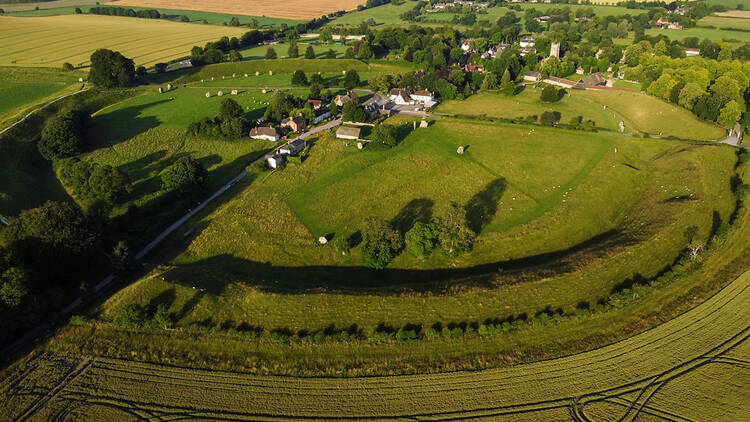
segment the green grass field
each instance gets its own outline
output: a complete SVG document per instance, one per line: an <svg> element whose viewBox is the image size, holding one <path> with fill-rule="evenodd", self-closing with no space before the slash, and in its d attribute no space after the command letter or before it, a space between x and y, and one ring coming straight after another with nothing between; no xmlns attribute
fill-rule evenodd
<svg viewBox="0 0 750 422"><path fill-rule="evenodd" d="M458 115L469 115L515 119L521 119L533 115L539 116L545 111L559 111L562 115L560 123L568 123L572 117L582 116L584 120L592 120L596 122L596 127L617 131L620 119L611 112L607 112L598 104L579 97L576 92L564 96L560 101L553 103L542 103L540 99L541 89L527 86L519 94L509 97L496 92L482 93L472 96L465 100L458 100L448 101L440 105L437 110L437 114Z"/></svg>
<svg viewBox="0 0 750 422"><path fill-rule="evenodd" d="M7 118L18 108L51 96L63 90L65 85L53 83L8 83L0 82L0 123Z"/></svg>
<svg viewBox="0 0 750 422"><path fill-rule="evenodd" d="M256 22L259 27L278 27L282 24L286 24L292 26L302 21L262 16L256 16L236 15L208 12L188 10L159 9L159 11L162 16L166 16L167 19L178 20L183 16L187 16L191 22L198 23L204 23L215 25L222 25L229 22L234 17L238 17L241 26L251 26ZM70 15L75 14L75 9L80 8L84 13L88 12L89 8L97 6L94 4L80 4L79 1L72 5L60 7L48 8L40 8L39 10L29 9L9 13L10 16L29 17L34 17L64 15ZM149 9L149 8L130 6L125 7L136 11ZM59 1L49 2L52 3L58 3ZM1 9L6 6L0 6Z"/></svg>
<svg viewBox="0 0 750 422"><path fill-rule="evenodd" d="M372 18L378 26L409 25L409 23L400 19L401 14L412 9L416 4L416 2L410 1L404 1L401 5L395 5L390 3L361 11L354 11L337 18L327 25L332 26L355 26Z"/></svg>
<svg viewBox="0 0 750 422"><path fill-rule="evenodd" d="M592 102L607 106L607 109L612 111L623 117L626 127L656 136L667 137L672 136L687 139L697 139L720 140L726 137L726 131L716 124L699 119L689 111L680 107L665 102L657 98L633 91L609 90L586 90L584 91L576 91L573 95Z"/></svg>
<svg viewBox="0 0 750 422"><path fill-rule="evenodd" d="M279 43L281 44L270 46L259 46L242 50L241 53L244 58L253 60L264 59L269 48L273 48L280 59L288 58L289 43ZM324 44L318 44L316 45L312 45L316 55L316 58L324 58L326 54L329 50L334 50L337 58L343 58L345 51L350 46L332 44L328 45ZM300 41L298 44L299 52L300 57L304 57L307 48L310 44L304 41Z"/></svg>
<svg viewBox="0 0 750 422"><path fill-rule="evenodd" d="M56 0L54 1L46 1L23 3L4 3L0 2L0 8L4 9L6 13L28 10L33 10L38 7L40 10L52 8L67 7L73 7L83 5L91 4L91 1L83 0Z"/></svg>
<svg viewBox="0 0 750 422"><path fill-rule="evenodd" d="M28 18L0 16L0 35L6 41L0 49L0 65L58 67L67 61L75 66L86 66L92 52L100 47L119 51L128 57L134 59L136 65L149 65L188 55L192 46L216 40L222 36L240 36L246 29L238 27L221 27L180 23L158 20L89 15L69 15L65 16L35 17ZM28 33L30 26L36 29L31 37Z"/></svg>

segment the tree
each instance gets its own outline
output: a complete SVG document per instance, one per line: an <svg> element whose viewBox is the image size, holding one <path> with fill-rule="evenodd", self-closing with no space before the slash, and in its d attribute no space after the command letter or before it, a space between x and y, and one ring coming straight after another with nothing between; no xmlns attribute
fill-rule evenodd
<svg viewBox="0 0 750 422"><path fill-rule="evenodd" d="M345 51L345 58L349 59L354 58L354 51L352 47L348 47Z"/></svg>
<svg viewBox="0 0 750 422"><path fill-rule="evenodd" d="M72 254L79 255L90 250L98 242L98 236L90 227L80 209L68 202L57 202L49 201L39 207L23 211L14 224L8 227L9 238L13 241L18 241L26 239L33 239L40 244L55 249L55 252L63 255ZM49 262L43 265L50 265Z"/></svg>
<svg viewBox="0 0 750 422"><path fill-rule="evenodd" d="M508 96L514 95L516 86L515 87L515 83L511 80L511 76L509 71L510 70L506 69L502 77L500 85L500 91L504 94Z"/></svg>
<svg viewBox="0 0 750 422"><path fill-rule="evenodd" d="M554 102L559 101L560 97L558 89L552 85L548 85L543 88L541 93L540 98L542 102Z"/></svg>
<svg viewBox="0 0 750 422"><path fill-rule="evenodd" d="M482 82L481 89L482 90L490 90L497 89L498 87L498 82L496 74L492 73L493 72L490 72L486 73Z"/></svg>
<svg viewBox="0 0 750 422"><path fill-rule="evenodd" d="M291 42L288 51L288 56L291 58L295 58L299 57L299 51L298 44L295 42Z"/></svg>
<svg viewBox="0 0 750 422"><path fill-rule="evenodd" d="M468 226L466 218L466 212L465 208L454 202L452 202L443 217L438 220L437 225L439 231L438 238L441 247L448 256L455 257L472 250L475 234Z"/></svg>
<svg viewBox="0 0 750 422"><path fill-rule="evenodd" d="M701 86L693 82L691 82L686 84L680 92L678 99L678 104L692 111L697 100L700 96L705 95L705 90Z"/></svg>
<svg viewBox="0 0 750 422"><path fill-rule="evenodd" d="M357 104L353 101L349 101L343 105L342 115L343 121L350 122L365 122L367 119L367 115L363 108Z"/></svg>
<svg viewBox="0 0 750 422"><path fill-rule="evenodd" d="M235 27L240 26L240 24L239 19L235 16L233 16L230 20L229 22L229 26L233 26Z"/></svg>
<svg viewBox="0 0 750 422"><path fill-rule="evenodd" d="M132 60L125 57L118 52L114 52L106 49L99 49L92 54L90 59L91 65L88 80L95 85L108 88L129 86L133 84L135 79L135 68Z"/></svg>
<svg viewBox="0 0 750 422"><path fill-rule="evenodd" d="M329 49L326 53L326 59L335 59L336 57L336 53L333 49Z"/></svg>
<svg viewBox="0 0 750 422"><path fill-rule="evenodd" d="M71 63L65 62L62 66L63 70L67 71L71 71L75 69L73 65Z"/></svg>
<svg viewBox="0 0 750 422"><path fill-rule="evenodd" d="M360 85L360 78L356 70L351 69L346 72L344 79L344 87L349 90L350 90Z"/></svg>
<svg viewBox="0 0 750 422"><path fill-rule="evenodd" d="M294 72L294 73L291 80L291 84L294 86L307 86L308 84L308 80L303 70L298 70Z"/></svg>
<svg viewBox="0 0 750 422"><path fill-rule="evenodd" d="M394 147L397 143L396 132L396 127L392 125L382 124L378 124L373 128L372 135L372 141L380 143L389 146Z"/></svg>
<svg viewBox="0 0 750 422"><path fill-rule="evenodd" d="M305 52L305 58L308 59L315 59L316 55L312 45L308 45Z"/></svg>
<svg viewBox="0 0 750 422"><path fill-rule="evenodd" d="M269 47L266 52L265 58L268 59L275 59L277 58L277 54L274 48L273 47Z"/></svg>
<svg viewBox="0 0 750 422"><path fill-rule="evenodd" d="M70 157L79 153L82 147L82 133L88 123L89 118L88 114L81 110L76 109L57 116L48 121L42 131L40 140L37 145L40 154L46 159L51 161L66 157Z"/></svg>
<svg viewBox="0 0 750 422"><path fill-rule="evenodd" d="M218 116L222 120L229 120L235 118L239 118L244 116L244 111L241 105L240 105L234 100L230 98L224 98L221 103Z"/></svg>
<svg viewBox="0 0 750 422"><path fill-rule="evenodd" d="M132 253L126 242L120 240L114 248L111 258L111 264L113 272L117 275L125 275L135 270L137 265L135 257Z"/></svg>
<svg viewBox="0 0 750 422"><path fill-rule="evenodd" d="M313 85L318 85L322 87L324 82L322 77L320 73L313 73L310 78L310 84Z"/></svg>
<svg viewBox="0 0 750 422"><path fill-rule="evenodd" d="M560 113L555 111L546 111L541 114L540 119L540 123L543 125L551 126L557 123L560 119Z"/></svg>
<svg viewBox="0 0 750 422"><path fill-rule="evenodd" d="M366 220L366 224L362 231L362 258L365 265L371 268L380 269L384 268L396 257L403 247L403 239L400 232L389 225L385 220L375 217L370 217Z"/></svg>
<svg viewBox="0 0 750 422"><path fill-rule="evenodd" d="M237 50L233 49L229 51L229 60L232 62L241 62L243 59L242 55Z"/></svg>
<svg viewBox="0 0 750 422"><path fill-rule="evenodd" d="M165 73L167 69L167 63L156 63L154 66L156 73Z"/></svg>
<svg viewBox="0 0 750 422"><path fill-rule="evenodd" d="M190 22L190 18L189 17L185 15L181 15L180 17L180 21L183 22L187 23Z"/></svg>
<svg viewBox="0 0 750 422"><path fill-rule="evenodd" d="M171 191L173 190L182 193L186 193L201 187L207 182L208 174L206 170L200 162L190 157L182 157L174 163L163 170L160 175L162 183L162 189Z"/></svg>
<svg viewBox="0 0 750 422"><path fill-rule="evenodd" d="M4 271L0 276L0 301L6 306L11 309L18 308L27 296L28 296L29 292L27 285L27 280L25 272L21 268L15 267L11 267Z"/></svg>
<svg viewBox="0 0 750 422"><path fill-rule="evenodd" d="M120 326L128 328L134 328L141 327L147 320L146 314L142 307L134 304L130 304L122 308L121 309L117 317L116 322Z"/></svg>
<svg viewBox="0 0 750 422"><path fill-rule="evenodd" d="M734 125L740 118L742 114L742 109L740 105L735 100L731 100L722 108L717 119L717 123L721 125L726 127L730 127Z"/></svg>
<svg viewBox="0 0 750 422"><path fill-rule="evenodd" d="M423 259L427 258L433 251L438 241L439 231L435 223L430 223L416 222L412 228L405 235L406 250L408 254L416 258Z"/></svg>

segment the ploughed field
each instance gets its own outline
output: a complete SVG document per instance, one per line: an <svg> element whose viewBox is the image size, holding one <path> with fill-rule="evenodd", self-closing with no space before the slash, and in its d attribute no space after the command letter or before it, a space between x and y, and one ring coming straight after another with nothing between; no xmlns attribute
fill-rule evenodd
<svg viewBox="0 0 750 422"><path fill-rule="evenodd" d="M261 377L227 372L193 370L110 358L82 358L51 353L36 356L6 375L0 386L5 402L0 414L5 419L48 420L186 418L190 419L281 420L303 417L308 420L328 420L332 418L369 418L437 420L603 420L713 420L719 415L726 420L742 420L750 411L747 396L750 392L750 334L745 311L750 304L750 273L744 274L716 295L689 312L654 329L603 348L584 353L509 368L425 375L354 378L350 379L320 378Z"/></svg>
<svg viewBox="0 0 750 422"><path fill-rule="evenodd" d="M240 36L248 29L237 27L219 27L211 25L197 25L160 20L91 15L64 15L44 17L16 17L0 16L0 35L5 42L0 47L0 66L31 66L58 67L67 62L77 66L87 66L91 55L96 49L105 48L117 51L134 60L136 66L147 66L188 55L193 46L217 40L223 36ZM33 34L29 35L30 27L34 28Z"/></svg>

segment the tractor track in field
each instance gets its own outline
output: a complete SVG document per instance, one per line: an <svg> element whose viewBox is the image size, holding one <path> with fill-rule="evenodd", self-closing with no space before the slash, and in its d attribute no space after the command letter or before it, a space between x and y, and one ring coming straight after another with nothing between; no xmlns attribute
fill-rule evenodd
<svg viewBox="0 0 750 422"><path fill-rule="evenodd" d="M372 420L457 421L487 419L513 419L522 415L544 419L545 411L568 415L574 422L594 422L590 406L607 405L606 421L630 422L645 414L665 421L694 422L691 416L655 405L653 400L669 383L709 365L727 366L730 371L750 371L750 356L738 355L736 350L750 339L750 320L742 310L750 304L750 272L747 272L701 305L658 327L621 342L583 353L550 360L485 371L370 378L307 378L256 376L225 372L189 369L109 358L81 361L15 420L24 419L44 410L48 420L61 421L84 417L99 408L117 412L130 419L161 421L190 419L276 421L294 420L315 421ZM24 368L4 384L22 389L24 381L37 365L32 362L31 368ZM537 384L531 398L515 391L518 384ZM184 399L181 392L200 390L208 398L195 401ZM171 387L178 393L152 394ZM255 398L238 406L236 399L245 400ZM638 373L632 371L649 364ZM212 397L223 399L220 405Z"/></svg>

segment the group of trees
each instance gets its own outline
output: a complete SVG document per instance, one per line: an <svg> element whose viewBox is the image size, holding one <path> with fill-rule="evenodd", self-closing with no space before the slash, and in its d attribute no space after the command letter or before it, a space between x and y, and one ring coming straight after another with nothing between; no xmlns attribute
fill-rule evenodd
<svg viewBox="0 0 750 422"><path fill-rule="evenodd" d="M250 128L250 124L244 116L244 110L236 101L230 98L225 98L221 101L219 114L213 118L206 117L193 122L188 126L187 134L194 136L198 136L202 135L216 137L221 137L238 138L247 135Z"/></svg>
<svg viewBox="0 0 750 422"><path fill-rule="evenodd" d="M719 49L716 60L703 57L681 58L672 58L665 53L662 40L653 45L647 41L642 41L627 47L625 61L628 66L625 70L625 78L640 81L644 90L648 93L686 108L702 118L714 121L724 126L730 126L739 121L746 110L746 94L750 85L750 66L746 63L732 59L732 50L724 43L718 43Z"/></svg>
<svg viewBox="0 0 750 422"><path fill-rule="evenodd" d="M135 81L135 69L133 60L125 57L120 53L105 49L98 49L91 56L91 62L88 80L92 83L98 86L107 88L124 87L131 86Z"/></svg>
<svg viewBox="0 0 750 422"><path fill-rule="evenodd" d="M103 203L110 206L123 201L132 190L132 185L127 174L117 168L72 158L61 162L58 169L59 176L65 185L69 188L76 199L85 204Z"/></svg>
<svg viewBox="0 0 750 422"><path fill-rule="evenodd" d="M184 156L179 158L173 163L164 169L160 174L162 188L163 190L175 192L180 195L191 194L201 192L208 180L208 173L204 166L197 160L189 156Z"/></svg>
<svg viewBox="0 0 750 422"><path fill-rule="evenodd" d="M88 13L92 14L131 17L154 19L158 19L162 17L159 11L154 9L144 9L136 11L132 9L127 9L122 7L110 6L97 6L89 8Z"/></svg>
<svg viewBox="0 0 750 422"><path fill-rule="evenodd" d="M454 258L472 250L476 233L470 229L467 221L465 208L453 201L442 216L428 221L418 221L404 234L383 219L375 217L368 218L365 226L362 230L362 256L363 264L371 268L380 269L384 268L405 249L410 256L420 259L426 259L438 248L449 257Z"/></svg>

